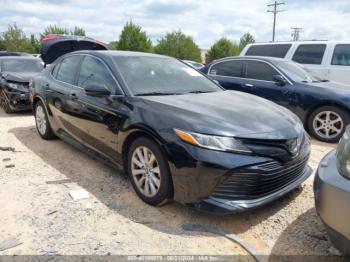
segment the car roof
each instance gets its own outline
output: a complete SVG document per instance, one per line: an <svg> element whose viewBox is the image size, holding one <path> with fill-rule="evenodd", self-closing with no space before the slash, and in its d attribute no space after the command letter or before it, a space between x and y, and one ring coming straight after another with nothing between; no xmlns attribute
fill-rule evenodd
<svg viewBox="0 0 350 262"><path fill-rule="evenodd" d="M0 60L31 60L40 61L41 63L41 59L33 56L0 56Z"/></svg>
<svg viewBox="0 0 350 262"><path fill-rule="evenodd" d="M350 44L350 39L349 41L329 40L308 40L304 41L285 41L271 42L267 42L253 43L249 44L249 46L264 45L273 45L290 44L294 44L298 45L303 44L334 44L332 43L341 44Z"/></svg>
<svg viewBox="0 0 350 262"><path fill-rule="evenodd" d="M69 53L66 55L73 54L89 54L99 56L114 57L133 56L137 57L141 56L146 57L160 57L169 58L169 56L166 56L157 54L141 52L129 51L109 50L80 50L82 51L77 51Z"/></svg>
<svg viewBox="0 0 350 262"><path fill-rule="evenodd" d="M215 61L214 63L221 61L230 60L234 59L235 60L259 60L272 63L275 62L281 62L285 61L286 62L290 62L289 60L282 58L269 57L261 56L233 56L231 57L226 57Z"/></svg>

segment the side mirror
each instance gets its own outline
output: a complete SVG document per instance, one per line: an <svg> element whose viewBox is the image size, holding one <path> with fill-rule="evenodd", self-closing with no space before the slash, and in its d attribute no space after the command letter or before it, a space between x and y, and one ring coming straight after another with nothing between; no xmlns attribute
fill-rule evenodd
<svg viewBox="0 0 350 262"><path fill-rule="evenodd" d="M286 85L287 82L285 78L281 75L275 75L273 78L273 79L277 85L283 86Z"/></svg>
<svg viewBox="0 0 350 262"><path fill-rule="evenodd" d="M100 97L107 96L111 95L111 91L104 85L96 83L91 83L87 85L86 85L84 89L86 94L90 96Z"/></svg>

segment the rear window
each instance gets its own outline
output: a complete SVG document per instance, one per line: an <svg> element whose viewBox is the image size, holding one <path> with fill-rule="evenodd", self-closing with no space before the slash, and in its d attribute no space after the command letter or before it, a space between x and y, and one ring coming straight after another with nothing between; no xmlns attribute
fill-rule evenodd
<svg viewBox="0 0 350 262"><path fill-rule="evenodd" d="M224 61L213 65L210 69L210 70L209 74L214 75L224 76L235 77L241 77L242 73L242 61Z"/></svg>
<svg viewBox="0 0 350 262"><path fill-rule="evenodd" d="M267 56L271 57L284 58L289 50L291 46L291 44L278 44L276 45L254 45L250 47L249 48L246 53L245 55L248 56Z"/></svg>
<svg viewBox="0 0 350 262"><path fill-rule="evenodd" d="M303 44L305 45L300 45L297 49L292 59L294 61L301 64L321 64L325 52L326 46L325 44Z"/></svg>
<svg viewBox="0 0 350 262"><path fill-rule="evenodd" d="M349 66L350 66L350 45L348 44L339 44L335 46L335 47L332 59L332 65Z"/></svg>

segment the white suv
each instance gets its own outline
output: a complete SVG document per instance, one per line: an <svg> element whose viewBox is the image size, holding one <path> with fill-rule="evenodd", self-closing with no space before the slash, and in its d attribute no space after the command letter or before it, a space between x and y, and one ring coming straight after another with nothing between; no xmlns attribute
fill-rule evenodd
<svg viewBox="0 0 350 262"><path fill-rule="evenodd" d="M298 41L294 42L285 42L263 43L249 44L243 49L240 55L243 56L266 56L284 58L302 64L313 74L321 78L321 79L350 84L350 42L322 41Z"/></svg>

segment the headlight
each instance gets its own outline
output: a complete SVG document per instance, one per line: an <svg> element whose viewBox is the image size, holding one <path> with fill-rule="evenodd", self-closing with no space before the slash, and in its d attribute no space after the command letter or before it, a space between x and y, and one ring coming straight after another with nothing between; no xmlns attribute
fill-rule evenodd
<svg viewBox="0 0 350 262"><path fill-rule="evenodd" d="M214 150L225 151L238 152L251 153L251 151L246 147L238 140L232 137L217 136L211 135L207 135L191 132L187 132L176 129L174 129L177 136L183 141L190 144L201 147Z"/></svg>
<svg viewBox="0 0 350 262"><path fill-rule="evenodd" d="M12 83L8 83L8 86L13 89L18 89L19 88L17 84Z"/></svg>
<svg viewBox="0 0 350 262"><path fill-rule="evenodd" d="M350 126L347 126L347 127L343 136L339 142L336 152L337 161L337 168L340 174L345 177L349 179L350 179Z"/></svg>

